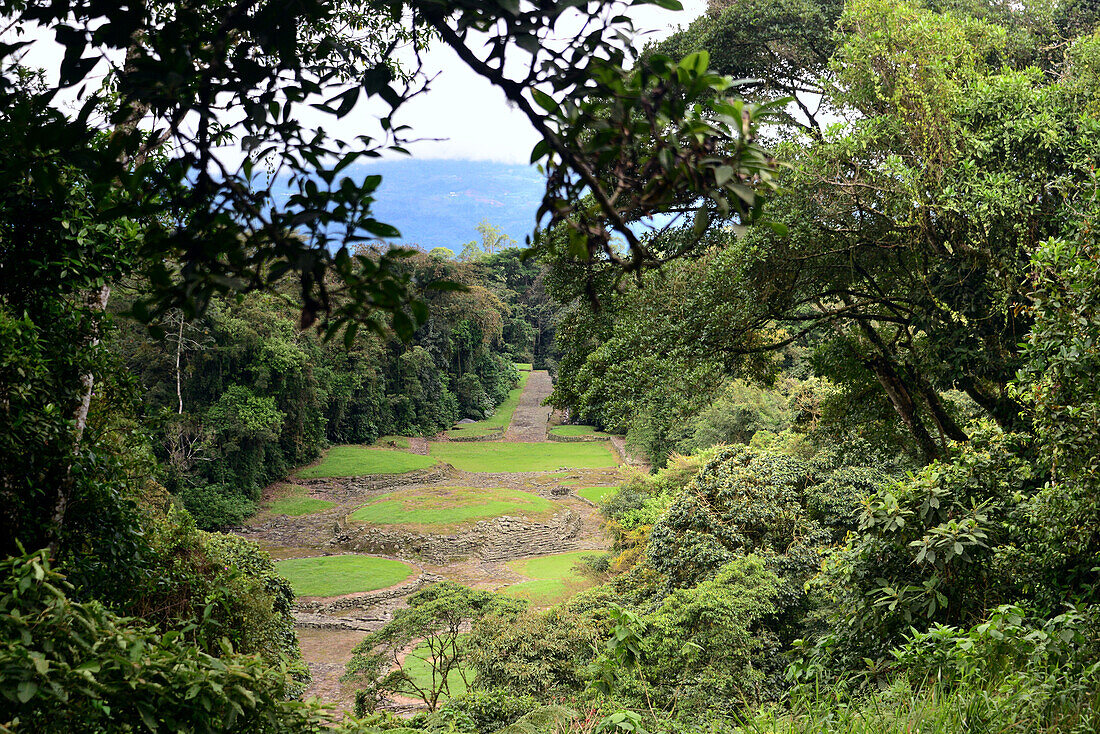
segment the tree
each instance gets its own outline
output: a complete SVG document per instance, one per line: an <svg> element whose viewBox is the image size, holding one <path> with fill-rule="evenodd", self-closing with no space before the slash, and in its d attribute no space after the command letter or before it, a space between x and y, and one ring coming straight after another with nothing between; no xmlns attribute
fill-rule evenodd
<svg viewBox="0 0 1100 734"><path fill-rule="evenodd" d="M432 712L451 692L450 685L457 679L470 683L466 651L466 630L480 619L493 615L515 616L526 604L497 594L470 589L453 582L440 582L410 596L407 609L398 610L382 629L369 635L355 647L343 679L366 684L367 697L375 701L386 693L403 693L418 696ZM409 672L410 657L419 660L430 670L427 680L414 678Z"/></svg>
<svg viewBox="0 0 1100 734"><path fill-rule="evenodd" d="M494 254L511 246L515 245L515 241L501 230L484 219L476 228L481 236L481 242L471 241L464 245L458 259L464 261L473 261L485 256Z"/></svg>

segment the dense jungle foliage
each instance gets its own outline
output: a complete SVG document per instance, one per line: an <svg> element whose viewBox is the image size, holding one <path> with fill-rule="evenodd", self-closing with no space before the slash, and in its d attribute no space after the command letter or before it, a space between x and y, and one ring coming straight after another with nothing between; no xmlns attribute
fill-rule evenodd
<svg viewBox="0 0 1100 734"><path fill-rule="evenodd" d="M1100 258L1094 226L1100 146L1100 12L1088 1L712 0L703 16L638 55L623 46L630 24L598 3L344 3L0 3L6 20L52 27L65 50L56 79L20 65L20 42L0 45L0 462L0 730L11 731L741 732L1096 732L1100 725ZM450 582L429 586L356 649L345 678L359 687L355 716L341 721L300 698L307 679L292 622L293 591L253 542L209 531L250 515L261 488L335 442L369 443L386 434L431 434L464 417L485 417L515 383L514 360L553 368L555 407L626 440L653 463L601 502L613 550L585 562L597 585L548 610ZM396 47L425 37L448 46L527 115L543 138L532 154L547 170L546 226L525 258L488 225L460 257L381 246L394 229L369 215L381 181L339 177L353 161L404 142L389 113L380 115L385 139L336 143L296 121L300 103L341 118L366 97L394 111L418 90L419 70L398 65ZM79 111L54 104L59 93L93 78L95 51L125 59ZM376 710L394 692L421 697L428 711L402 720ZM562 49L549 38L570 8L591 22ZM271 163L291 192L280 202L252 168ZM234 170L217 153L225 138L239 139L247 162ZM431 670L426 685L405 669L409 647ZM491 33L490 59L471 53L472 31ZM528 76L508 78L507 53L529 59ZM243 111L238 122L217 119L225 105Z"/></svg>

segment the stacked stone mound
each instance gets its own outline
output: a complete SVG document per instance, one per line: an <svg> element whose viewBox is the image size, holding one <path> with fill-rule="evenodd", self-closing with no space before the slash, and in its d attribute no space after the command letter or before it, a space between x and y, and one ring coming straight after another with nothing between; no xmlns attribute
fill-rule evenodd
<svg viewBox="0 0 1100 734"><path fill-rule="evenodd" d="M337 497L348 497L374 493L385 490L443 482L459 475L459 472L448 464L441 463L431 467L399 474L384 474L350 477L322 478L297 480L297 484L308 487L322 487L329 493Z"/></svg>
<svg viewBox="0 0 1100 734"><path fill-rule="evenodd" d="M530 556L574 551L582 523L581 516L569 509L553 516L549 522L542 523L519 517L503 516L478 522L471 528L452 535L420 534L405 529L373 526L348 527L333 538L331 545L358 552L383 555L414 556L431 563L440 564L471 557L477 557L487 561L501 561Z"/></svg>
<svg viewBox="0 0 1100 734"><path fill-rule="evenodd" d="M377 607L387 601L408 596L428 585L443 580L440 576L424 573L414 579L386 589L347 595L334 599L297 599L294 606L295 611L304 613L325 614L332 614L351 609L369 609Z"/></svg>
<svg viewBox="0 0 1100 734"><path fill-rule="evenodd" d="M492 441L498 441L504 436L504 428L500 427L485 435L467 436L457 436L446 434L446 438L452 442L469 442Z"/></svg>

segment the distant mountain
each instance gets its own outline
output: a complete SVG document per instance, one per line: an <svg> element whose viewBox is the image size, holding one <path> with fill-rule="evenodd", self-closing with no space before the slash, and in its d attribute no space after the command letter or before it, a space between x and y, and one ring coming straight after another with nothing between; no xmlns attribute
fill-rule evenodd
<svg viewBox="0 0 1100 734"><path fill-rule="evenodd" d="M374 208L376 218L397 227L403 235L397 242L417 245L425 249L443 246L459 252L464 243L480 238L475 227L485 219L521 244L536 226L535 217L544 189L544 179L534 167L479 161L405 159L401 160L359 164L350 169L352 178L359 179L370 174L380 174L383 178Z"/></svg>

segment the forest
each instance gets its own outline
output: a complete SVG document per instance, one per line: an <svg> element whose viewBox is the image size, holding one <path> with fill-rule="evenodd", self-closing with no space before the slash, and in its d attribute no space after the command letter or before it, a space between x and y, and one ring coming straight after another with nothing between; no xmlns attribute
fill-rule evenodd
<svg viewBox="0 0 1100 734"><path fill-rule="evenodd" d="M679 8L678 1L217 0L205 3L0 0L0 551L0 732L176 731L565 734L1079 732L1100 731L1100 246L1092 223L1100 211L1100 8L1087 0L717 0L658 41L634 34L637 7ZM500 92L539 135L531 156L547 186L524 244L485 221L463 249L392 246L402 224L374 218L385 178L351 173L417 138L398 113L433 84L420 52L442 46ZM345 140L330 130L368 109L377 131ZM36 49L55 44L53 69Z"/></svg>

